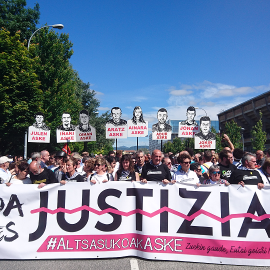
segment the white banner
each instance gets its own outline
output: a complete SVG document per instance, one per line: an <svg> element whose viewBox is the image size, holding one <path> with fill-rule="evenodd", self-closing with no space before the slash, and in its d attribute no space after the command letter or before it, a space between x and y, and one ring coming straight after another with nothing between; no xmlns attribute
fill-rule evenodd
<svg viewBox="0 0 270 270"><path fill-rule="evenodd" d="M126 139L127 137L127 125L117 126L116 126L112 124L106 124L106 139Z"/></svg>
<svg viewBox="0 0 270 270"><path fill-rule="evenodd" d="M50 130L43 130L39 128L35 128L34 126L29 126L28 129L28 142L45 143L50 143Z"/></svg>
<svg viewBox="0 0 270 270"><path fill-rule="evenodd" d="M208 263L265 266L270 266L270 219L269 189L258 190L256 186L205 186L197 187L188 185L172 184L166 186L160 183L153 182L145 184L138 183L110 182L92 186L88 183L69 183L63 186L52 184L40 189L35 185L22 185L0 186L0 259L38 259L83 258L108 258L128 256L136 256L149 259L202 262Z"/></svg>

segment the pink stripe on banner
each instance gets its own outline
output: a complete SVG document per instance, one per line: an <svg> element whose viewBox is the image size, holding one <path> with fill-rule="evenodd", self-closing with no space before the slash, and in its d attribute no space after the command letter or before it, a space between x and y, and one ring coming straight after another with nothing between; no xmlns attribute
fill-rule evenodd
<svg viewBox="0 0 270 270"><path fill-rule="evenodd" d="M63 208L58 208L54 210L49 209L44 207L32 210L31 209L31 214L42 212L46 212L50 214L55 214L61 212L68 214L72 214L84 210L86 210L100 216L101 215L109 213L112 213L124 216L130 216L138 213L151 218L164 212L168 212L175 215L190 221L194 219L200 215L204 215L209 217L222 223L224 223L232 219L237 218L250 218L259 221L261 221L265 219L270 218L270 214L266 214L259 216L250 213L246 213L232 214L222 218L202 209L201 209L190 216L188 216L182 213L168 207L162 207L161 209L157 210L152 213L149 213L145 211L140 209L136 209L128 212L120 211L116 209L108 208L104 210L100 211L85 205L71 210Z"/></svg>
<svg viewBox="0 0 270 270"><path fill-rule="evenodd" d="M270 242L231 241L227 240L221 240L183 237L185 238L166 236L158 236L135 234L119 234L117 235L61 235L49 236L40 247L37 252L72 252L111 251L134 250L155 253L162 253L195 255L220 257L254 259L270 259Z"/></svg>

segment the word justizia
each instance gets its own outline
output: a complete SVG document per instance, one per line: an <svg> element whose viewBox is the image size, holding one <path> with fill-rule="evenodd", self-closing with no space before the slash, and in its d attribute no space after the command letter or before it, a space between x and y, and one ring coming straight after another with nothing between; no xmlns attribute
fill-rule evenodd
<svg viewBox="0 0 270 270"><path fill-rule="evenodd" d="M110 188L102 191L97 197L97 204L100 209L104 210L109 208L119 210L106 202L107 197L112 196L122 200L124 196L129 196L134 197L136 209L143 210L145 197L153 197L153 189L139 188L127 188L125 195L119 190L114 188ZM183 188L179 188L179 196L184 199L195 199L195 202L190 209L187 215L188 217L199 211L207 200L211 192L207 191L190 191ZM64 212L57 212L56 217L57 223L61 229L67 232L77 232L84 228L88 222L89 218L89 210L82 210L80 220L72 225L66 220ZM253 222L251 217L245 217L239 230L238 237L246 237L250 229L264 229L270 239L270 221L268 218ZM206 235L213 236L213 227L197 226L192 226L193 220L181 219L181 223L176 233L187 234ZM2 198L0 198L0 211L3 211L3 216L8 216L11 211L18 211L19 216L23 217L23 211L22 206L17 195L12 194L5 210L5 204ZM95 228L100 231L107 232L114 231L120 227L122 222L122 215L109 212L113 220L110 224L105 224L99 221L95 224ZM39 217L37 230L29 234L29 241L34 241L40 238L45 232L47 224L47 217L48 213L45 211L39 211ZM248 208L247 213L259 216L266 214L266 213L255 191ZM229 208L229 192L220 192L220 207L221 219L230 215ZM168 233L169 226L169 214L166 210L160 213L159 231L162 233ZM159 204L160 208L169 207L169 190L160 190ZM66 197L66 190L59 190L57 197L57 208L61 208L65 209ZM48 208L49 195L48 191L40 191L40 208ZM231 232L230 219L221 224L221 232L222 236L231 237ZM90 206L90 189L84 189L81 196L82 206ZM136 225L136 231L143 231L143 214L137 212L135 217Z"/></svg>

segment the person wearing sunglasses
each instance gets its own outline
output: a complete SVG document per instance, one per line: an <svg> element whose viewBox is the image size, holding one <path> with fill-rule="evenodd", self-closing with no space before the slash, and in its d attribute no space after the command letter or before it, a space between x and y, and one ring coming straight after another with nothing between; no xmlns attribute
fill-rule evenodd
<svg viewBox="0 0 270 270"><path fill-rule="evenodd" d="M184 183L197 185L201 184L200 183L196 173L194 171L190 170L191 159L190 155L186 153L183 153L179 155L177 159L181 166L181 169L174 173L172 180L172 183Z"/></svg>
<svg viewBox="0 0 270 270"><path fill-rule="evenodd" d="M230 183L224 179L222 179L220 178L221 174L220 167L217 165L212 165L209 169L209 179L206 180L202 183L207 185L216 184L225 184L226 186L230 185Z"/></svg>
<svg viewBox="0 0 270 270"><path fill-rule="evenodd" d="M100 158L96 158L95 163L95 169L94 169L96 172L90 176L89 181L90 183L95 184L99 184L104 183L109 181L113 181L113 179L112 175L107 172L108 168L108 164L104 157Z"/></svg>
<svg viewBox="0 0 270 270"><path fill-rule="evenodd" d="M196 173L199 180L201 184L203 183L206 178L203 175L203 171L201 165L197 162L195 162L190 165L190 170L194 171Z"/></svg>

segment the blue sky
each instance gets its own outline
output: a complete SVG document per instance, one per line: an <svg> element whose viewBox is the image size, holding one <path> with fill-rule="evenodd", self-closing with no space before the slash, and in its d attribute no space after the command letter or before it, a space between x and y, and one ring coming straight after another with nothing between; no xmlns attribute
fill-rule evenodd
<svg viewBox="0 0 270 270"><path fill-rule="evenodd" d="M134 106L141 106L144 114L145 119L149 121L149 128L157 121L156 116L157 110L162 107L167 108L170 120L185 119L186 108L191 105L205 109L212 120L217 120L218 113L266 91L270 90L270 22L269 18L270 10L270 1L250 0L203 1L143 0L102 0L98 1L88 0L73 1L69 0L27 0L28 7L33 7L37 1L40 5L41 16L39 25L61 23L65 26L62 31L70 34L70 39L73 43L74 54L71 59L71 63L74 69L78 71L82 81L91 83L91 88L97 92L97 96L101 103L100 113L117 106L121 108L125 119L131 119ZM131 146L136 145L136 138L118 140L118 146L124 145ZM204 114L203 110L198 109L196 119L200 118ZM148 139L139 138L139 144L148 144Z"/></svg>

